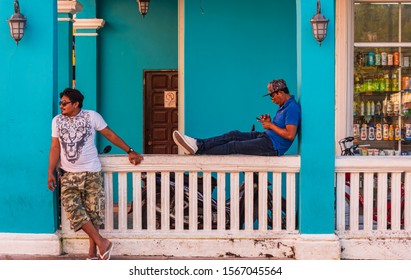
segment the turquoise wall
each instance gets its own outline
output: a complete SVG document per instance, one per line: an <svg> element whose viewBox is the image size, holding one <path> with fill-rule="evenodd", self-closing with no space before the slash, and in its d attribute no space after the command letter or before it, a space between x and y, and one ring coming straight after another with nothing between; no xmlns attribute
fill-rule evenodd
<svg viewBox="0 0 411 280"><path fill-rule="evenodd" d="M0 93L2 101L0 105L0 125L1 129L0 150L0 232L43 233L52 233L56 230L54 207L54 197L47 187L47 169L49 148L51 139L51 122L53 114L53 96L56 92L57 79L56 32L57 23L56 18L57 5L55 0L20 0L21 13L27 17L27 27L24 36L17 47L9 32L7 21L14 12L13 1L0 1Z"/></svg>
<svg viewBox="0 0 411 280"><path fill-rule="evenodd" d="M159 70L170 69L177 70L178 64L178 13L177 0L161 0L151 1L148 14L143 18L138 9L137 1L124 1L120 4L117 0L98 0L97 17L106 20L105 26L98 31L98 102L97 106L99 111L104 117L109 125L113 129L130 145L137 151L141 152L143 145L143 70ZM105 139L101 139L100 148L108 143ZM112 153L124 153L118 149L114 148Z"/></svg>
<svg viewBox="0 0 411 280"><path fill-rule="evenodd" d="M185 1L185 129L188 134L198 137L205 137L235 129L248 131L254 123L261 130L254 117L264 112L274 114L277 108L268 98L262 98L268 82L279 77L286 79L291 91L301 103L303 116L299 144L294 146L289 153L301 153L302 168L300 179L300 228L302 233L332 233L334 229L334 65L334 1L322 1L323 12L330 20L329 33L321 48L313 38L309 21L316 9L316 0L276 1L262 0L250 10L250 2L208 0L210 1ZM56 230L55 197L46 187L48 158L53 112L53 99L57 94L57 42L56 0L20 1L21 11L29 18L25 36L17 47L10 36L7 24L0 25L0 93L3 97L0 107L0 123L3 132L0 141L0 232L52 233ZM86 6L79 18L97 17L106 20L105 26L98 31L96 79L97 109L116 132L137 150L142 151L143 129L143 70L178 69L178 47L177 0L159 0L150 2L150 13L143 19L139 13L136 1L121 2L112 0L90 1L80 1ZM0 22L5 22L13 12L13 4L0 1ZM101 140L100 148L108 142ZM114 148L113 153L122 152Z"/></svg>
<svg viewBox="0 0 411 280"><path fill-rule="evenodd" d="M299 38L297 43L298 49L298 88L302 110L302 120L300 140L301 169L300 178L300 232L305 233L334 233L334 177L335 155L334 143L335 127L335 35L334 30L335 26L334 17L335 10L334 1L321 1L322 14L330 19L327 36L321 47L313 37L311 25L309 21L316 12L316 0L297 0L297 23Z"/></svg>
<svg viewBox="0 0 411 280"><path fill-rule="evenodd" d="M236 129L243 131L249 131L254 123L257 130L263 131L261 125L257 123L255 117L265 113L275 114L278 106L272 103L269 97L262 97L267 91L267 83L274 79L282 78L286 80L292 94L297 94L296 55L296 12L295 1L280 1L264 0L256 2L229 0L225 1L210 0L202 2L202 10L198 1L185 1L185 133L199 138L212 136ZM296 153L295 146L289 152Z"/></svg>

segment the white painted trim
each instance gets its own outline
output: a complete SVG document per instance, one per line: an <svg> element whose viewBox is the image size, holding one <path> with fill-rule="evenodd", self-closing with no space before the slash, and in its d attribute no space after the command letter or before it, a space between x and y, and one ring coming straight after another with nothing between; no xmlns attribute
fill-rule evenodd
<svg viewBox="0 0 411 280"><path fill-rule="evenodd" d="M58 18L58 22L72 22L73 20L74 19L68 18Z"/></svg>
<svg viewBox="0 0 411 280"><path fill-rule="evenodd" d="M75 1L63 1L59 0L58 3L58 13L69 13L74 14L78 13L83 9L83 5L79 2Z"/></svg>
<svg viewBox="0 0 411 280"><path fill-rule="evenodd" d="M336 98L335 117L335 127L336 131L335 148L336 155L340 154L338 142L341 139L351 134L352 112L352 108L351 104L353 88L352 67L352 61L351 56L353 49L352 45L353 41L352 37L353 27L351 15L352 14L353 4L352 0L336 0L336 45L335 82L336 88L335 90Z"/></svg>
<svg viewBox="0 0 411 280"><path fill-rule="evenodd" d="M385 47L411 47L411 43L409 42L356 42L358 43L353 43L354 47L381 47L382 45Z"/></svg>
<svg viewBox="0 0 411 280"><path fill-rule="evenodd" d="M178 116L178 129L184 133L185 129L185 114L184 110L185 106L184 107L185 97L185 70L184 66L185 62L184 52L185 40L185 16L184 18L185 13L184 0L179 0L178 3ZM179 154L183 154L182 148L179 148Z"/></svg>
<svg viewBox="0 0 411 280"><path fill-rule="evenodd" d="M76 18L74 21L73 27L75 30L80 29L95 29L97 30L103 27L104 27L105 21L104 19L99 19L95 18L89 19L80 19Z"/></svg>
<svg viewBox="0 0 411 280"><path fill-rule="evenodd" d="M60 236L56 234L29 234L7 233L0 233L0 254L7 255L60 255L62 252L62 246Z"/></svg>
<svg viewBox="0 0 411 280"><path fill-rule="evenodd" d="M123 238L125 239L109 239L114 245L113 255L163 256L172 257L186 257L229 258L256 258L295 259L295 238L241 239L191 239L187 238L181 239L157 239L153 238L137 239ZM64 239L63 244L66 254L85 254L88 249L88 239Z"/></svg>
<svg viewBox="0 0 411 280"><path fill-rule="evenodd" d="M349 157L343 156L337 156L335 162L335 172L371 172L411 172L411 164L410 166L411 156L368 156L364 157L358 156Z"/></svg>
<svg viewBox="0 0 411 280"><path fill-rule="evenodd" d="M79 36L91 37L95 37L98 36L98 33L74 33L73 35L78 37Z"/></svg>
<svg viewBox="0 0 411 280"><path fill-rule="evenodd" d="M370 237L362 239L349 239L340 241L341 245L341 258L343 259L360 260L364 259L365 260L411 260L411 240L408 238L392 238L386 239L382 238L378 239L374 234L371 240Z"/></svg>

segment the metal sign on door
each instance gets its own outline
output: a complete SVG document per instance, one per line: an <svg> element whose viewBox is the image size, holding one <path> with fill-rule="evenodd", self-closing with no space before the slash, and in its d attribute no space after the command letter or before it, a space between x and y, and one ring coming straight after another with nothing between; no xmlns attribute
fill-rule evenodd
<svg viewBox="0 0 411 280"><path fill-rule="evenodd" d="M175 91L164 91L164 107L167 108L176 108L177 98L177 92Z"/></svg>

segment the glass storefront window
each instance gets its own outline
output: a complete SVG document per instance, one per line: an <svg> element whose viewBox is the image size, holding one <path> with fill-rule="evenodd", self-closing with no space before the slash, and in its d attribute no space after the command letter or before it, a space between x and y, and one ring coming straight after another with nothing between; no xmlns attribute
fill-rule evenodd
<svg viewBox="0 0 411 280"><path fill-rule="evenodd" d="M359 1L354 3L354 36L353 71L354 75L353 96L353 125L352 129L355 140L361 147L358 152L363 155L398 155L411 153L411 88L410 84L411 76L411 1L406 3L397 1L376 2L368 1L369 2Z"/></svg>
<svg viewBox="0 0 411 280"><path fill-rule="evenodd" d="M354 10L354 19L355 23L354 28L354 42L399 42L399 5L394 3L393 4L381 3L355 3Z"/></svg>

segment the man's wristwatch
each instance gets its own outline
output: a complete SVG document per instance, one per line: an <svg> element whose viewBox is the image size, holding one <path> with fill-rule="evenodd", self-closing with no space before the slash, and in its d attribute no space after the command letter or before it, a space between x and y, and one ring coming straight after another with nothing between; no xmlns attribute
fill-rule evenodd
<svg viewBox="0 0 411 280"><path fill-rule="evenodd" d="M131 154L129 153L134 152L134 149L130 147L128 151L127 150L127 154Z"/></svg>

